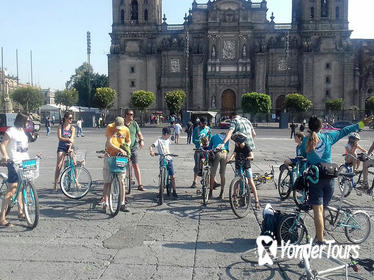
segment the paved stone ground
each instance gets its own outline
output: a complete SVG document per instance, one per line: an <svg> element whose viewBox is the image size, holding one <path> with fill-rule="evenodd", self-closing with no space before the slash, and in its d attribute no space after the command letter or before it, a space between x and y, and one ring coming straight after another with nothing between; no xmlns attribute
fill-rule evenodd
<svg viewBox="0 0 374 280"><path fill-rule="evenodd" d="M97 159L95 151L103 148L105 139L103 129L86 130L86 137L77 139L76 144L82 150L87 151L87 167L90 171L95 183L93 191L84 198L77 201L65 198L63 194L52 190L52 185L56 156L57 138L54 130L49 138L43 135L31 147L32 153L42 152L45 156L41 163L41 173L36 183L40 198L41 218L38 227L31 231L27 230L24 222L16 219L16 211L12 210L8 219L16 226L12 228L0 228L0 279L194 279L299 279L303 272L296 261L290 261L269 267L259 267L242 259L251 260L256 257L246 251L255 247L255 241L261 231L253 214L243 219L237 219L232 212L228 200L220 201L213 198L207 207L203 207L201 199L196 193L196 189L189 188L192 181L193 153L192 147L185 144L173 145L170 149L181 156L175 162L179 200L167 200L163 206L157 206L154 200L156 195L158 178L158 163L156 158L151 158L145 149L140 152L140 163L146 192L133 191L129 199L131 206L131 213L121 213L115 218L108 217L96 206L102 189L102 160ZM257 145L253 170L261 172L269 171L271 165L279 166L283 159L295 154L295 144L289 138L289 131L268 128L258 129ZM290 212L295 208L292 199L281 203L273 183L261 186L259 193L262 206L269 202L277 209ZM353 209L361 207L373 215L373 202L370 197L351 194L345 204ZM368 266L373 269L372 250L374 239L371 235L366 243L361 246L360 258L369 260ZM144 128L147 148L159 135L161 128ZM358 275L351 270L351 279L374 279L371 273L361 267ZM346 140L342 140L333 149L335 161L343 162L341 155ZM313 220L307 215L305 219L310 233L314 237ZM325 260L311 264L319 268L332 266L331 262ZM343 233L337 233L333 236L342 243L347 242ZM373 131L362 133L362 139L373 139ZM233 171L227 168L227 182L233 178ZM362 146L369 146L369 140L362 140ZM334 279L342 279L342 274L337 274Z"/></svg>

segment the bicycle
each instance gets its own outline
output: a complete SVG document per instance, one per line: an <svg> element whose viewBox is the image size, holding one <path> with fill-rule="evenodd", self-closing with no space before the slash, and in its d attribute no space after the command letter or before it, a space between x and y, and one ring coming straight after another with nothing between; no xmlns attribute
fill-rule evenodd
<svg viewBox="0 0 374 280"><path fill-rule="evenodd" d="M199 163L201 167L198 169L201 169L201 177L202 177L201 181L202 189L201 193L203 201L203 205L207 205L209 199L210 181L210 172L209 155L210 151L199 148L198 149L194 149L194 151L199 151L200 153L200 163Z"/></svg>
<svg viewBox="0 0 374 280"><path fill-rule="evenodd" d="M271 166L271 170L270 172L266 172L263 174L256 172L253 173L253 180L257 189L259 187L263 184L265 184L269 181L273 180L275 184L274 177L274 168L275 167Z"/></svg>
<svg viewBox="0 0 374 280"><path fill-rule="evenodd" d="M74 150L69 152L65 154L65 167L61 173L60 180L60 186L62 191L65 196L71 199L80 199L84 197L90 190L92 185L92 178L88 170L84 167L85 159L81 160L77 160L77 164L74 163L73 154L77 155Z"/></svg>
<svg viewBox="0 0 374 280"><path fill-rule="evenodd" d="M280 171L280 173L278 179L278 183L277 187L281 200L283 200L287 199L293 190L295 181L301 174L301 169L305 169L306 159L303 157L297 157L296 164L291 164L290 166L291 168L286 167L284 164L279 167Z"/></svg>
<svg viewBox="0 0 374 280"><path fill-rule="evenodd" d="M338 179L338 184L341 191L345 197L349 196L353 188L355 190L357 195L360 196L362 195L362 191L358 189L358 186L362 186L362 171L354 172L352 164L345 163L340 166L338 170L339 174ZM373 193L374 185L374 172L369 170L368 171L368 184L371 180L371 186L363 192L371 196L374 201L374 191ZM352 155L348 155L355 159L364 162L368 160L374 160L365 154L361 153L356 157ZM355 181L354 177L357 177L357 180ZM343 156L347 156L344 153Z"/></svg>
<svg viewBox="0 0 374 280"><path fill-rule="evenodd" d="M7 213L11 210L9 209L13 207L19 202L17 197L21 194L24 213L28 228L33 229L37 226L39 219L40 212L39 207L39 201L36 189L34 185L33 180L39 176L39 158L33 158L35 159L23 160L21 164L16 164L10 161L6 163L2 162L0 166L5 166L5 167L9 164L14 164L17 171L18 177L18 184L16 194L11 197L11 202L7 209ZM2 201L4 196L7 192L8 177L4 174L0 172L0 177L2 181L0 188L0 198Z"/></svg>
<svg viewBox="0 0 374 280"><path fill-rule="evenodd" d="M241 166L236 175L230 184L229 191L229 197L230 205L235 215L239 218L243 218L247 216L250 211L252 204L252 199L250 194L251 192L246 178L242 167ZM235 161L231 161L227 164L231 164ZM241 212L241 207L243 208L243 212ZM234 166L232 167L234 171L235 172Z"/></svg>
<svg viewBox="0 0 374 280"><path fill-rule="evenodd" d="M155 156L160 156L160 161L159 159L160 164L159 183L159 194L158 205L162 205L164 201L164 192L165 188L167 191L167 195L169 196L171 192L171 182L168 169L167 166L168 163L166 159L167 156L176 157L178 157L178 155L172 154L163 154L155 153Z"/></svg>

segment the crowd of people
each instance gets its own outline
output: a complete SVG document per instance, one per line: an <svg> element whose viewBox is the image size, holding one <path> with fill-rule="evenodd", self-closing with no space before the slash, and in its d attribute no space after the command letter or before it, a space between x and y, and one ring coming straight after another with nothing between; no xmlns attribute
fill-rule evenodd
<svg viewBox="0 0 374 280"><path fill-rule="evenodd" d="M196 188L198 178L201 174L200 156L202 150L213 151L214 156L211 162L211 172L209 197L212 197L213 189L221 187L219 198L224 199L226 165L234 159L236 171L242 170L252 190L256 209L260 209L259 197L252 177L251 162L254 158L256 148L255 143L256 133L250 121L236 113L232 113L230 127L226 132L221 132L213 135L206 118L202 117L194 122L189 121L184 130L187 134L187 144L193 143L195 149L194 156L193 178L191 188ZM333 145L345 136L349 135L348 142L346 146L346 161L354 166L355 171L360 167L357 158L357 150L370 154L374 151L374 142L367 151L357 143L361 139L357 132L372 121L373 117L366 118L360 122L340 130L321 133L322 121L316 117L310 117L308 124L308 133L295 132L296 127L294 123L291 124L292 134L297 144L296 155L304 157L309 164L319 166L332 164L331 149ZM139 148L144 148L144 138L139 126L134 119L134 110L125 110L125 115L116 117L114 121L106 126L105 157L103 163L103 177L104 181L103 194L99 204L106 210L108 206L108 200L111 176L108 166L108 156L124 155L128 157L137 182L139 191L145 191L138 162ZM8 128L0 147L4 161L17 163L28 158L28 140L23 130L24 129L28 116L18 113L15 123L15 127ZM324 243L323 228L324 230L323 207L330 203L334 189L334 179L324 175L321 169L319 181L315 184L311 183L309 194L309 202L313 208L316 233L316 238L320 244ZM82 129L82 120L77 125L77 129L73 124L73 113L66 112L61 123L57 129L58 143L54 185L54 189L58 189L58 182L63 164L65 155L72 151L75 137L83 136ZM161 136L155 140L149 148L149 156L155 156L154 148L160 154L171 154L170 147L171 142L179 143L182 127L175 118L170 117L170 126L162 128ZM18 181L17 172L12 164L8 164L8 178L9 188L8 192L4 197L0 217L0 226L12 226L7 220L5 215L11 198L15 193ZM174 198L178 199L173 162L171 157L166 156L168 170L171 180ZM374 166L374 161L370 160L363 164L363 188L368 187L367 177L368 173L368 168ZM125 191L123 191L120 210L128 213L129 208L126 202ZM235 150L229 155L229 139L235 141ZM50 119L46 120L47 136L50 132ZM295 164L296 159L285 161L285 166ZM18 216L22 218L24 214L21 205ZM218 184L215 179L218 171L220 180ZM304 131L306 121L302 123ZM120 178L124 182L124 173ZM72 153L74 162L77 161Z"/></svg>

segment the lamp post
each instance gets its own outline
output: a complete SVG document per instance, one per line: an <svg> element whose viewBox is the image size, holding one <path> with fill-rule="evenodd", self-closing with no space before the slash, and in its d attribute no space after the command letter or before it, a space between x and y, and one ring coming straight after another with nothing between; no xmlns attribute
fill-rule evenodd
<svg viewBox="0 0 374 280"><path fill-rule="evenodd" d="M88 68L88 106L90 109L91 105L91 91L90 74L90 67L91 69L90 64L91 46L91 34L88 30L87 33L87 62L89 67Z"/></svg>

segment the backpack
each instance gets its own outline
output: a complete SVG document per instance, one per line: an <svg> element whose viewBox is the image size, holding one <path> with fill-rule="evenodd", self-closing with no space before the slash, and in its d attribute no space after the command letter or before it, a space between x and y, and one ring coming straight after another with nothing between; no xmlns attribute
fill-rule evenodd
<svg viewBox="0 0 374 280"><path fill-rule="evenodd" d="M273 209L270 204L267 204L263 212L263 216L264 218L262 222L261 229L261 235L266 235L271 237L279 242L278 237L277 231L278 231L280 221L283 215L281 212Z"/></svg>

